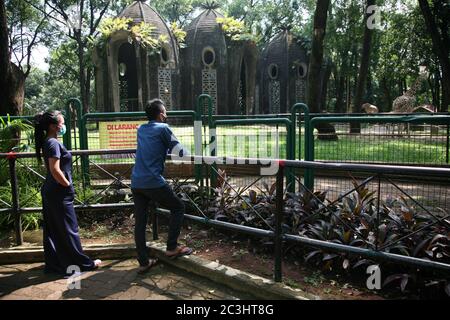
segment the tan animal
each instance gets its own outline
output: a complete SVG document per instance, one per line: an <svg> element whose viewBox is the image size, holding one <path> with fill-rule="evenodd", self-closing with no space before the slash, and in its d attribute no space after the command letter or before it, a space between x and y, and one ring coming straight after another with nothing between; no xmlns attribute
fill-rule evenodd
<svg viewBox="0 0 450 320"><path fill-rule="evenodd" d="M376 106L369 103L365 103L361 106L361 110L368 114L374 114L379 112L378 108Z"/></svg>
<svg viewBox="0 0 450 320"><path fill-rule="evenodd" d="M427 71L421 71L412 86L402 95L398 97L393 101L392 112L395 113L411 113L415 107L416 99L416 93L421 87L423 81L427 79L428 75L429 75Z"/></svg>

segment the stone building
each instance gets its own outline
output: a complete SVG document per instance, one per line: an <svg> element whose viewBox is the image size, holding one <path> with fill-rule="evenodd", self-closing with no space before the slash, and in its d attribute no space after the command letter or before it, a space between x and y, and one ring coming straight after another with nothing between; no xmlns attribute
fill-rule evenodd
<svg viewBox="0 0 450 320"><path fill-rule="evenodd" d="M308 68L309 60L306 49L296 41L294 37L290 31L284 30L277 34L266 46L262 51L258 67L258 80L257 91L259 108L258 113L268 113L272 114L289 112L290 108L297 102L302 102L306 103L306 95Z"/></svg>
<svg viewBox="0 0 450 320"><path fill-rule="evenodd" d="M217 19L224 16L217 11L217 5L204 5L204 11L189 24L185 29L187 33L185 47L181 51L181 99L183 107L187 109L194 109L197 97L202 93L209 94L213 101L213 114L249 114L254 113L256 76L258 53L256 45L253 41L233 41L224 33Z"/></svg>
<svg viewBox="0 0 450 320"><path fill-rule="evenodd" d="M104 49L97 48L94 56L96 88L96 102L97 110L101 112L137 111L143 109L147 100L158 97L163 100L170 111L179 105L179 52L178 45L170 29L156 10L143 1L135 1L123 10L117 17L133 19L132 26L144 22L150 24L155 28L151 36L156 39L161 35L165 35L167 40L156 53L142 46L136 41L130 41L130 32L124 30L118 31L111 35L106 44Z"/></svg>

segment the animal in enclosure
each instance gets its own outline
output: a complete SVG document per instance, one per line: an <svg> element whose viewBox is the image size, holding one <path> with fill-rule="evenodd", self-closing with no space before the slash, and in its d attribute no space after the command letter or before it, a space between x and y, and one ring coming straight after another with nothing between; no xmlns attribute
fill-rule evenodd
<svg viewBox="0 0 450 320"><path fill-rule="evenodd" d="M428 75L428 71L423 71L421 70L418 76L412 86L404 93L393 101L392 110L390 113L401 114L405 114L412 113L415 107L416 101L416 93L420 88L423 81L427 79ZM392 130L392 134L395 134L395 130L397 129L398 135L402 135L406 131L409 137L409 124L403 124L393 124L387 125L387 130L388 132Z"/></svg>
<svg viewBox="0 0 450 320"><path fill-rule="evenodd" d="M411 113L415 107L416 99L415 95L418 89L420 89L422 83L428 76L428 72L424 71L419 73L419 74L412 86L404 93L393 101L392 109L392 113Z"/></svg>
<svg viewBox="0 0 450 320"><path fill-rule="evenodd" d="M361 106L361 110L368 114L374 114L379 112L379 110L376 106L369 103L365 103Z"/></svg>

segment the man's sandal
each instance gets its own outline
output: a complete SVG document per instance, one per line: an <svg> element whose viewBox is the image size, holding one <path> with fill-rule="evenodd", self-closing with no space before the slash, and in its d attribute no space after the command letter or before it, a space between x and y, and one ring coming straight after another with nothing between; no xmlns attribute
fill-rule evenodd
<svg viewBox="0 0 450 320"><path fill-rule="evenodd" d="M178 257L184 256L192 254L193 250L193 249L188 247L182 246L184 247L179 246L174 250L170 251L166 251L165 255L169 258L174 259Z"/></svg>
<svg viewBox="0 0 450 320"><path fill-rule="evenodd" d="M139 274L144 274L148 272L153 267L158 263L158 259L156 258L151 258L153 259L149 259L149 261L148 265L144 266L140 266L137 272Z"/></svg>

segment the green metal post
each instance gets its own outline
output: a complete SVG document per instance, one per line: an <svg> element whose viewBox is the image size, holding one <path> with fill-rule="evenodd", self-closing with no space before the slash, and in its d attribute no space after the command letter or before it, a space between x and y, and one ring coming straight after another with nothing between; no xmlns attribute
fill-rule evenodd
<svg viewBox="0 0 450 320"><path fill-rule="evenodd" d="M282 248L283 238L282 232L283 214L283 204L283 200L284 191L283 193L284 181L283 182L284 175L284 166L280 164L279 170L276 177L276 199L275 222L275 235L274 240L275 248L274 271L274 282L282 282L282 260L283 252Z"/></svg>
<svg viewBox="0 0 450 320"><path fill-rule="evenodd" d="M309 107L306 104L302 103L297 103L292 107L291 112L291 120L293 128L293 140L292 138L293 146L293 151L295 156L296 146L296 123L297 115L298 113L299 117L302 112L304 114L305 128L305 133L306 131L306 127L309 125L310 115ZM300 126L298 144L298 157L300 161L302 159L302 155L301 150L302 152L301 143L301 124L299 123ZM306 146L307 144L307 139L305 139L305 155L307 150L308 150Z"/></svg>
<svg viewBox="0 0 450 320"><path fill-rule="evenodd" d="M312 120L315 120L313 119L311 120L306 122L305 120L305 160L308 161L314 161L314 124ZM311 191L313 191L314 187L314 173L313 169L306 169L305 172L304 185Z"/></svg>
<svg viewBox="0 0 450 320"><path fill-rule="evenodd" d="M287 135L287 159L290 160L295 160L295 144L293 138L294 140L295 132L295 126L294 128L291 121L290 123L286 125ZM287 188L288 192L295 192L295 184L294 169L292 168L286 168L287 185Z"/></svg>
<svg viewBox="0 0 450 320"><path fill-rule="evenodd" d="M20 209L19 198L18 180L17 175L16 162L16 158L13 157L8 160L9 161L10 181L11 181L12 211L14 219L14 225L16 240L16 244L19 246L23 244L23 235L21 215Z"/></svg>
<svg viewBox="0 0 450 320"><path fill-rule="evenodd" d="M67 129L66 133L63 137L63 142L67 150L72 150L72 133L71 135L72 120L71 101L69 100L66 104L65 109L65 113L66 113L65 117L65 121L66 129Z"/></svg>
<svg viewBox="0 0 450 320"><path fill-rule="evenodd" d="M206 94L202 94L197 98L197 102L196 109L197 115L202 122L203 120L203 108L202 103L206 98L208 102L208 117L209 139L209 146L216 141L215 131L215 127L213 119L212 109L213 105L212 104L212 97ZM211 169L210 176L210 185L216 185L217 177L216 173ZM216 155L215 149L213 149L210 154L212 156ZM201 173L201 165L199 168L200 175L199 175L202 180ZM215 163L211 165L217 170ZM203 156L203 149L202 154ZM202 146L203 148L203 143Z"/></svg>
<svg viewBox="0 0 450 320"><path fill-rule="evenodd" d="M307 137L307 134L309 129L310 113L309 108L306 104L302 103L296 103L291 110L292 134L292 148L293 158L295 161L296 147L297 143L296 142L296 126L297 114L300 115L303 111L304 117L305 129L304 148L305 152L304 159L307 159L307 153L309 149L309 145L310 141ZM298 150L298 159L300 160L302 159L301 136L301 124L299 120ZM304 182L311 184L310 180L311 182L313 172L309 169L305 169Z"/></svg>
<svg viewBox="0 0 450 320"><path fill-rule="evenodd" d="M65 107L66 113L66 119L67 133L64 138L65 138L64 143L68 150L72 150L72 134L71 130L72 124L72 110L71 106L73 106L76 111L77 118L75 127L73 128L75 132L77 128L78 125L79 130L81 126L82 108L82 104L80 100L76 98L70 98L67 102Z"/></svg>
<svg viewBox="0 0 450 320"><path fill-rule="evenodd" d="M79 129L80 143L80 149L83 150L88 150L88 143L87 120L89 114L86 114L81 117L80 125ZM88 156L84 155L81 156L82 180L83 182L83 187L84 189L89 186L90 182L89 177L89 163Z"/></svg>

